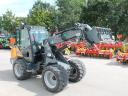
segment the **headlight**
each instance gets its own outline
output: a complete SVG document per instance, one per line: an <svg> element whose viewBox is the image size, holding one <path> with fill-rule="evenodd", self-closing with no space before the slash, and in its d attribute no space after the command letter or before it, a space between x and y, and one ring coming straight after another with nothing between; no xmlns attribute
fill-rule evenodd
<svg viewBox="0 0 128 96"><path fill-rule="evenodd" d="M53 55L51 53L47 53L47 56L50 57Z"/></svg>

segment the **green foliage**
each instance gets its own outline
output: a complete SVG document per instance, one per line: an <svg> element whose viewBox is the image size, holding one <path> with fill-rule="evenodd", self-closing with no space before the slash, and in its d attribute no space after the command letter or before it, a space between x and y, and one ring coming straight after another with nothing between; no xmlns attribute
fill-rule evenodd
<svg viewBox="0 0 128 96"><path fill-rule="evenodd" d="M106 24L108 21L108 16L111 12L112 6L110 5L112 4L107 1L106 2L104 1L105 2L98 1L93 4L89 4L88 7L83 7L83 10L81 16L81 22L82 22L95 26L95 25L98 26L107 26L107 24Z"/></svg>
<svg viewBox="0 0 128 96"><path fill-rule="evenodd" d="M85 0L57 0L58 12L58 18L59 28L63 29L69 27L73 25L74 23L79 22L81 11L83 9L81 9L85 2Z"/></svg>
<svg viewBox="0 0 128 96"><path fill-rule="evenodd" d="M115 32L115 36L118 33L126 34L128 31L128 11L127 13L128 4L127 0L90 0L88 3L88 7L83 7L82 10L83 8L81 15L81 20L80 18L81 22L83 22L89 24L93 26L103 26L113 28L111 29Z"/></svg>
<svg viewBox="0 0 128 96"><path fill-rule="evenodd" d="M2 28L2 17L0 17L0 28Z"/></svg>
<svg viewBox="0 0 128 96"><path fill-rule="evenodd" d="M128 1L126 0L122 2L121 2L118 7L119 10L121 14L120 13L120 18L118 24L118 29L120 33L122 33L126 35L128 35Z"/></svg>
<svg viewBox="0 0 128 96"><path fill-rule="evenodd" d="M15 31L15 27L16 27L21 24L22 21L27 23L28 24L33 25L37 25L44 26L51 31L55 30L57 26L60 30L73 26L75 22L76 23L79 22L86 23L92 26L99 26L110 27L115 32L115 36L118 33L128 34L128 1L126 0L57 0L56 5L57 3L56 7L51 5L47 3L43 3L43 1L39 0L37 0L33 6L30 10L27 18L19 17L15 17L15 16L12 12L7 10L7 12L0 17L0 29L3 28L9 32L12 33Z"/></svg>
<svg viewBox="0 0 128 96"><path fill-rule="evenodd" d="M6 14L3 14L0 18L0 28L1 28L7 31L8 33L13 34L14 34L15 30L16 32L16 27L20 25L22 21L19 17L15 17L15 15L10 11L8 10L4 13Z"/></svg>
<svg viewBox="0 0 128 96"><path fill-rule="evenodd" d="M15 26L15 17L11 11L7 10L5 14L3 14L2 19L2 26L6 31L10 32L14 32Z"/></svg>
<svg viewBox="0 0 128 96"><path fill-rule="evenodd" d="M46 3L44 3L40 0L39 0L37 1L36 1L29 13L27 20L30 25L37 25L44 26L49 29L53 29L54 28L55 18L55 14L54 7L53 7Z"/></svg>

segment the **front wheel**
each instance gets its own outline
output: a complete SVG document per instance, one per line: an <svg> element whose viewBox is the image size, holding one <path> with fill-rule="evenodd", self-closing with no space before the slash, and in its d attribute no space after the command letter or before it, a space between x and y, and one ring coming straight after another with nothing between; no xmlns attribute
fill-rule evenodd
<svg viewBox="0 0 128 96"><path fill-rule="evenodd" d="M68 78L69 80L67 72L64 68L59 65L53 65L55 66L51 65L53 66L48 66L43 70L42 75L43 84L46 89L51 92L55 93L59 92L64 89L67 85L68 83Z"/></svg>
<svg viewBox="0 0 128 96"><path fill-rule="evenodd" d="M13 72L15 76L18 80L25 80L31 77L31 73L26 71L27 67L24 61L25 60L19 59L17 60L16 61L13 65Z"/></svg>
<svg viewBox="0 0 128 96"><path fill-rule="evenodd" d="M86 72L84 64L80 61L78 60L70 60L69 63L71 67L70 75L69 80L71 82L77 82L81 80L85 75Z"/></svg>

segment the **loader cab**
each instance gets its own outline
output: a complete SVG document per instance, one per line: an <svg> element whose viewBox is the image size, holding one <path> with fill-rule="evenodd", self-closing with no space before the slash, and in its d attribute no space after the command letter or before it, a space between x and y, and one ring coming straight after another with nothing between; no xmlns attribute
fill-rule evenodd
<svg viewBox="0 0 128 96"><path fill-rule="evenodd" d="M21 28L17 34L17 38L18 36L17 43L18 41L17 45L19 45L19 48L24 58L29 62L33 62L36 60L34 60L36 56L35 56L39 49L37 48L40 48L41 44L42 44L43 40L47 39L49 36L48 32L44 27L38 26L23 26L25 27Z"/></svg>

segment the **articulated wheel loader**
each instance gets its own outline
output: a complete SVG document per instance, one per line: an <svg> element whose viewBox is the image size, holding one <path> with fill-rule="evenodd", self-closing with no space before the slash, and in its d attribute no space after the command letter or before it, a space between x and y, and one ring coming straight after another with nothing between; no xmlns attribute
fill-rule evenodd
<svg viewBox="0 0 128 96"><path fill-rule="evenodd" d="M68 84L69 80L71 82L77 82L81 80L84 77L85 73L85 68L84 64L80 61L75 59L73 60L65 58L60 51L55 45L55 44L70 40L79 36L81 31L78 31L62 32L50 37L49 33L48 32L44 27L39 26L35 26L21 25L17 30L17 44L15 45L11 45L11 62L13 66L13 72L15 76L18 80L25 80L29 78L33 75L42 75L42 81L45 88L49 91L55 93L62 91Z"/></svg>

